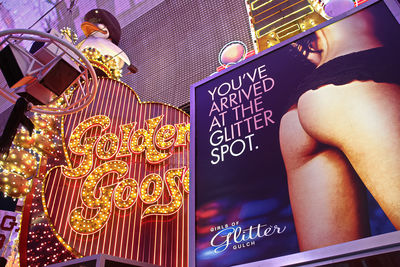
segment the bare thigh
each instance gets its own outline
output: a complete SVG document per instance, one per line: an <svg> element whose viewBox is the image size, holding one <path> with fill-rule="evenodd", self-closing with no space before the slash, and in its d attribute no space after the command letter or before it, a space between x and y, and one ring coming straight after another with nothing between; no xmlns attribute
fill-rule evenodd
<svg viewBox="0 0 400 267"><path fill-rule="evenodd" d="M281 121L280 132L280 139L281 149L287 172L290 199L300 248L303 251L340 243L361 238L369 235L369 227L365 196L362 184L344 154L339 150L331 146L323 144L318 141L305 132L299 120L297 109L293 109L284 115Z"/></svg>
<svg viewBox="0 0 400 267"><path fill-rule="evenodd" d="M400 156L400 86L391 84L357 81L346 85L340 86L327 85L317 90L311 90L302 95L299 100L298 109L299 118L303 129L313 138L319 142L335 147L344 153L361 179L380 205L396 228L400 230L400 166L399 162Z"/></svg>

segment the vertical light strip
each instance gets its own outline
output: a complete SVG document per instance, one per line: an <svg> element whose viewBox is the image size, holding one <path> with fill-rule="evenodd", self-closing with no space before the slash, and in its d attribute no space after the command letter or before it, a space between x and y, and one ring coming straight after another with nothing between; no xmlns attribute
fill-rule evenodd
<svg viewBox="0 0 400 267"><path fill-rule="evenodd" d="M103 109L101 113L111 117L110 111L112 103L113 103L113 99L112 97L115 95L110 93L112 92L114 88L113 88L110 88L112 84L113 87L116 85L113 83L111 83L111 79L110 81L110 85L107 85L103 90L107 90L107 94L101 106ZM111 217L107 224L102 231L104 236L104 240L107 240L107 242L102 242L102 250L104 254L109 254L109 248L111 241L111 234L109 230ZM99 159L99 164L95 165L97 166L101 163ZM108 249L106 250L107 245L108 245ZM111 98L110 99L110 94L111 96Z"/></svg>
<svg viewBox="0 0 400 267"><path fill-rule="evenodd" d="M64 127L65 138L68 139L72 130L73 126L78 124L77 121L79 122L83 120L88 112L89 108L89 107L83 111L80 111L77 115L73 116L69 115L69 116L64 117L64 119L67 123ZM67 239L66 239L68 243L73 245L76 249L77 247L77 242L81 240L76 241L76 235L73 235L73 242L71 239L71 235L73 234L71 230L69 230L69 234ZM79 198L77 199L72 199L69 204L70 204L68 211L69 210L71 210L71 206L74 208L79 200ZM72 97L71 98L71 102L77 100L77 93L74 93ZM70 154L68 158L74 160L78 157L71 154ZM78 191L77 194L79 197L79 190L75 186L74 191ZM80 184L83 182L80 180L76 182ZM79 253L83 253L81 249L78 249ZM64 153L66 154L69 152L67 151ZM66 142L69 140L65 140ZM91 106L93 105L92 103Z"/></svg>
<svg viewBox="0 0 400 267"><path fill-rule="evenodd" d="M80 118L79 123L92 116L97 114L99 108L103 103L103 102L106 97L106 92L107 91L102 88L107 88L107 80L102 79L100 84L99 82L99 87L103 90L99 90L96 99L91 104L84 114L82 111L83 118ZM79 238L80 244L81 247L84 241L85 243L84 247L80 250L82 254L86 256L87 255L89 254L88 249L88 243L89 241L91 245L90 248L92 248L93 242L94 241L91 241L89 237L81 235L76 235L78 234L74 233L74 239ZM80 197L78 197L76 202L75 207L78 206L82 206L83 204ZM78 192L78 196L79 196L80 189L84 183L84 179L80 179L81 183L79 187L78 189L77 187ZM100 129L96 129L96 134L100 134ZM94 159L93 165L95 166L96 160ZM87 208L86 214L88 214L89 210ZM70 128L71 130L72 132L72 128ZM73 124L76 125L78 124Z"/></svg>
<svg viewBox="0 0 400 267"><path fill-rule="evenodd" d="M99 109L104 106L104 102L107 102L109 96L109 90L104 89L109 87L107 86L102 85L105 84L108 80L102 79L102 82L101 93L97 100L96 103L96 108L94 108L94 112L91 113L90 116L97 115L106 115L105 113L97 114L99 113ZM99 232L98 234L97 241L95 246L96 250L99 249L101 243L101 247L105 246L104 245L104 242L101 242L101 233ZM93 243L95 242L93 241L92 241ZM105 93L107 93L108 91L108 94Z"/></svg>
<svg viewBox="0 0 400 267"><path fill-rule="evenodd" d="M132 246L132 259L139 260L138 255L138 253L140 245L140 232L136 230L139 226L135 223L139 221L138 225L141 221L137 219L142 215L138 212L139 206L139 202L136 206L135 204L134 234L135 238L134 239L136 242L136 246ZM137 129L141 129L143 128L145 123L144 120L144 116L143 105L139 105L138 108L137 112L138 112L137 116L135 117L135 121L138 121L137 128ZM137 171L135 179L139 182L137 183L140 184L140 180L142 168L143 167L138 164L134 164L135 168ZM135 155L134 161L137 162L142 162L143 158L143 153L141 154ZM136 253L136 255L133 254Z"/></svg>
<svg viewBox="0 0 400 267"><path fill-rule="evenodd" d="M164 216L160 216L160 235L159 256L159 265L163 265L162 262L162 256L164 255L163 250L163 237L165 233L163 232L164 220L163 221ZM162 164L159 169L159 174L162 178L163 176L163 175L166 171L166 164ZM164 114L164 105L162 108L162 114ZM160 198L162 202L163 205L164 199L164 198ZM154 250L156 251L156 247ZM162 169L162 173L161 171Z"/></svg>
<svg viewBox="0 0 400 267"><path fill-rule="evenodd" d="M81 111L75 116L73 116L73 121L71 120L71 116L65 116L64 119L67 125L63 125L64 129L64 133L65 142L69 141L70 132L72 131L71 126L72 128L74 124L75 126L78 119L79 123L82 119L82 115L83 111ZM76 159L77 157L72 154L68 154L68 148L66 152L65 150L65 155L68 155L68 160L70 159L71 161ZM75 92L71 98L71 102L76 101L77 97L78 96ZM70 245L71 243L71 238L72 232L71 230L69 236L66 240ZM74 235L74 240L72 244L76 249L77 247L76 242L76 235ZM75 206L78 200L74 199L72 199L70 204ZM71 167L72 168L73 168L72 163L73 162L67 164L72 166ZM77 249L79 253L83 252L79 249ZM86 109L85 112L89 112ZM80 185L81 181L79 181ZM65 230L64 233L66 232Z"/></svg>
<svg viewBox="0 0 400 267"><path fill-rule="evenodd" d="M114 233L113 232L114 220L113 207L112 208L110 218L105 228L106 233L105 234L106 239L107 241L108 239L107 245L108 243L107 253L105 253L111 255L111 246L115 247L115 236L114 239L114 245L112 242ZM111 90L109 90L108 99L108 107L107 105L108 110L104 113L106 114L110 114L109 117L114 118L114 113L111 112L112 107L114 107L114 112L115 110L115 100L117 95L116 90L119 90L118 89L120 85L119 83L114 82ZM110 94L111 96L112 94L111 99L110 98ZM109 236L109 238L106 237L107 236Z"/></svg>
<svg viewBox="0 0 400 267"><path fill-rule="evenodd" d="M185 252L188 252L186 247L185 244L185 240L186 226L187 226L185 218L185 211L187 203L185 197L185 195L183 187L183 183L182 181L180 188L182 195L182 207L179 212L179 217L182 218L182 226L183 226L181 231L181 252L184 252L180 255L181 259L181 265L179 266L185 266L184 263L184 257L186 253ZM180 151L178 155L179 160L178 160L180 168L181 167L183 167L185 161L183 160L185 156L183 152L185 150L182 150L182 154ZM181 118L181 114L175 111L175 116L174 121L176 121L183 122L183 118ZM183 181L183 179L180 180ZM178 118L175 117L177 116Z"/></svg>
<svg viewBox="0 0 400 267"><path fill-rule="evenodd" d="M54 223L55 225L59 225L59 217L58 215L61 203L61 201L57 201L56 203L57 203L56 207L58 207L54 210L56 210L56 215L54 219ZM56 196L59 195L59 191L61 178L59 175L56 188Z"/></svg>
<svg viewBox="0 0 400 267"><path fill-rule="evenodd" d="M121 113L121 109L122 103L121 99L123 99L123 95L122 91L121 84L118 84L118 95L114 105L114 109L113 113L112 118L119 118L114 120L113 121L114 131L118 136L118 132L119 128L118 125L122 124L123 113ZM119 246L121 246L120 242L119 242L121 237L119 236L118 235L120 224L121 219L120 218L121 212L125 212L123 210L117 209L117 213L113 212L113 216L117 218L117 222L116 231L113 231L115 236L115 243L113 253L112 255L119 256L120 256L118 252L118 254L116 254L116 250L119 244ZM114 204L114 211L115 211L116 210Z"/></svg>
<svg viewBox="0 0 400 267"><path fill-rule="evenodd" d="M162 218L164 216L156 216L155 225L155 233L153 251L153 264L157 264L157 245L160 246L161 244L162 236L163 234L160 228L160 234L158 234L159 229L158 231L159 225L158 220ZM165 163L163 163L157 167L157 172L162 178L161 173L162 175L161 170L164 169ZM164 108L163 106L159 106L159 111L157 114L157 115L164 114ZM159 243L157 243L157 238L161 239ZM160 227L162 228L162 226L160 223Z"/></svg>
<svg viewBox="0 0 400 267"><path fill-rule="evenodd" d="M114 208L112 204L110 219L106 226L106 231L111 233L110 234L108 253L110 255L115 255L110 251L114 250L117 242L116 239L117 239L116 234L114 230L114 225L117 218L115 211L116 211L115 206ZM108 113L110 118L116 118L115 110L117 105L117 101L120 87L120 84L114 83L113 89L109 92L116 98L112 100L109 105L110 110ZM112 131L113 127L114 122L115 124L116 119L113 119L111 122L110 128ZM118 228L118 224L117 222L117 226Z"/></svg>
<svg viewBox="0 0 400 267"><path fill-rule="evenodd" d="M122 110L120 114L123 116L121 121L120 119L120 125L123 124L128 124L125 108L127 104L127 100L131 99L129 98L127 90L125 90L120 104L121 107L122 105ZM127 242L128 238L126 234L124 234L121 238L121 243L119 247L119 251L117 255L119 257L126 257L126 255L122 255L122 247L126 247ZM126 233L125 226L127 211L125 208L123 211L122 229L122 233ZM130 172L131 172L130 168L128 168L127 178L130 178ZM119 127L117 127L116 132L117 136L118 135L120 134ZM121 143L120 142L119 147L121 147ZM122 139L122 135L120 139L121 141ZM127 161L128 165L129 167L129 161L128 163Z"/></svg>
<svg viewBox="0 0 400 267"><path fill-rule="evenodd" d="M108 95L107 96L108 91L104 89L109 87L106 86L106 80L102 79L100 84L99 82L99 89L98 94L95 99L92 103L90 107L90 111L89 115L84 115L86 116L82 119L84 120L95 115L101 115L103 114L99 114L99 105L103 106L104 99L107 99ZM91 255L93 251L94 251L96 247L99 247L100 233L96 233L93 237L85 236L80 235L81 239L84 238L86 239L85 254L83 255ZM84 181L82 179L82 185L78 188L81 188L83 184ZM89 249L87 243L90 242L90 247ZM97 239L97 245L94 244ZM77 236L76 232L74 236ZM95 164L93 168L95 168ZM95 163L95 158L94 161ZM82 206L83 202L81 205Z"/></svg>
<svg viewBox="0 0 400 267"><path fill-rule="evenodd" d="M53 187L56 183L53 182L52 184L48 198L49 200L47 202L49 203L46 203L47 205L48 210L54 210L55 203L57 203L54 201L49 201L51 200L49 199L53 200L52 199L54 195L54 200L56 195L57 189L57 185L55 188ZM58 170L59 169L55 170L56 174L58 174ZM53 223L55 222L55 219L52 219ZM57 178L60 175L56 175ZM48 181L47 178L46 181ZM47 189L47 186L46 187Z"/></svg>
<svg viewBox="0 0 400 267"><path fill-rule="evenodd" d="M132 243L131 250L131 255L130 259L136 259L134 256L134 248L138 246L134 246L136 239L136 230L137 212L138 202L134 207L134 212L131 212L130 219L131 222L132 220L132 213L133 215L133 228L131 232L133 237L132 240L131 245ZM135 114L133 118L131 116L131 121L137 121L137 128L135 129L140 129L141 125L141 121L138 119L140 116L141 112L140 112L142 105L137 105L138 100L134 97L135 107ZM138 185L139 183L139 176L140 172L138 169L138 164L132 164L131 168L133 168L134 169L133 178L138 181ZM132 162L136 161L139 156L137 155L132 154L131 158Z"/></svg>
<svg viewBox="0 0 400 267"><path fill-rule="evenodd" d="M182 219L180 215L181 213L182 208L173 216L176 216L176 230L177 234L176 239L176 256L175 261L176 259L176 265L174 266L179 266L179 252L181 251L179 248L180 243L179 241L180 233L182 233L182 231L179 231L180 221ZM174 161L176 161L176 167L181 167L180 162L180 153L178 153L178 158ZM184 205L184 200L182 197L182 201ZM178 183L178 190L180 190L179 185ZM174 178L176 184L176 177L175 179ZM183 193L182 196L183 198Z"/></svg>
<svg viewBox="0 0 400 267"><path fill-rule="evenodd" d="M180 258L182 251L180 239L181 234L182 230L181 216L179 215L181 214L180 209L176 212L174 216L176 217L176 254L175 259L176 263L175 266L182 266L180 265L181 261ZM177 156L175 157L174 168L178 168L182 167L180 163L180 153L177 153ZM174 181L177 185L178 190L180 190L180 184L176 182L176 178L175 177ZM176 112L175 112L171 115L172 119L176 119Z"/></svg>
<svg viewBox="0 0 400 267"><path fill-rule="evenodd" d="M76 198L72 198L75 194L76 189L74 190L68 190L72 193L70 198L68 198L69 194L69 191L67 194L66 199L70 199L70 201L66 201L63 203L69 203L66 205L64 205L61 216L61 220L65 223L60 225L60 229L63 234L64 238L65 237L67 236L67 232L69 231L69 235L70 237L71 231L68 227L68 218L70 213L71 207L72 205L72 207L76 206ZM78 97L79 93L79 90L75 90L75 92L71 98L72 99L76 101ZM63 179L63 188L71 186L67 181L67 179ZM81 181L74 180L73 182L76 187L76 183L80 183ZM70 128L68 127L69 128L64 128L64 132L66 133ZM83 118L82 117L82 112L78 113L80 114L79 119ZM68 243L71 244L70 239L71 238L68 238ZM56 195L65 195L60 192L61 193ZM71 116L68 116L70 122L70 120ZM78 116L74 116L74 118L78 118ZM87 110L86 108L85 112L89 112ZM62 203L61 201L58 202ZM63 118L66 119L66 117ZM64 125L61 126L64 127ZM67 207L68 204L68 209Z"/></svg>
<svg viewBox="0 0 400 267"><path fill-rule="evenodd" d="M46 205L48 209L51 205L51 210L54 206L53 196L56 196L53 193L55 183L53 183L52 182L51 187L49 190L45 190L45 191L49 191L49 195L48 193L46 204ZM47 178L46 180L46 184L45 188L47 188L48 182Z"/></svg>
<svg viewBox="0 0 400 267"><path fill-rule="evenodd" d="M81 112L82 118L79 118L79 123L80 123L89 117L91 117L96 111L100 101L99 99L104 98L104 90L99 90L97 95L95 99L86 110L86 112ZM85 236L81 235L79 237L76 233L72 233L74 234L74 239L79 238L80 247L81 247L80 251L84 256L88 255L88 246L89 238ZM81 181L78 191L78 198L75 202L75 207L80 206L84 206L79 195L79 193L80 189L85 181L86 177L79 180ZM98 86L100 88L104 88L105 81L103 80L102 79ZM88 210L88 209L83 209L86 210L86 216L89 211ZM90 249L92 246L92 242L90 242ZM82 249L82 247L83 241L85 244ZM72 132L73 128L69 128L71 129L70 135ZM79 124L73 124L73 127L77 125ZM95 160L94 159L93 162L93 167L95 162Z"/></svg>
<svg viewBox="0 0 400 267"><path fill-rule="evenodd" d="M157 235L157 221L158 217L157 215L151 223L151 226L149 230L150 234L150 237L147 242L149 243L149 260L148 262L155 264L155 257L154 252L155 252L154 248L155 248L157 244L157 239L156 241ZM153 107L152 110L151 116L152 118L157 116L161 113L158 112L160 112L158 107ZM151 173L154 173L159 172L160 166L162 163L156 166L157 167L151 168ZM162 121L159 123L161 124L164 122ZM151 251L151 248L153 248L153 251ZM157 131L157 129L154 130Z"/></svg>
<svg viewBox="0 0 400 267"><path fill-rule="evenodd" d="M187 197L186 204L186 222L187 226L186 233L186 248L187 254L186 252L187 257L186 261L187 263L187 267L189 264L189 256L188 256L190 252L189 250L190 236L190 223L189 225L190 219L190 203L189 198L190 194L194 194L194 193L189 186L189 191ZM189 173L189 180L190 178L190 163L189 165L190 159L190 151L189 149L185 149L184 152L186 155L185 161L187 162L187 166ZM190 123L190 119L189 121L186 117L186 122L189 123ZM190 140L188 140L188 146L190 146Z"/></svg>
<svg viewBox="0 0 400 267"><path fill-rule="evenodd" d="M131 243L131 247L133 247L134 239L134 231L131 231L132 219L132 215L135 214L136 214L135 209L135 207L132 207L130 211L129 218L129 223L127 236L128 240L132 240ZM132 122L135 121L135 118L137 111L138 108L136 104L134 112L129 112L131 113L127 115L130 119L129 118L128 122ZM129 168L130 178L136 179L135 177L136 171L135 173L135 169L133 169L133 177L132 174L132 166ZM132 255L134 254L132 252L130 255L129 257L128 250L128 246L126 246L126 257L132 259L133 259ZM136 99L135 98L134 94L130 94L130 98L129 99L134 101ZM131 156L129 156L129 160L132 161L133 161L134 157L135 156L131 154ZM135 105L130 103L130 107ZM132 234L132 239L129 239L129 238ZM133 222L133 226L134 224L136 222ZM132 111L133 110L129 109L127 110L131 110Z"/></svg>
<svg viewBox="0 0 400 267"><path fill-rule="evenodd" d="M139 223L139 229L138 234L139 238L138 241L137 254L136 258L140 261L139 253L141 249L140 250L141 244L141 233L142 223ZM144 117L143 115L144 120L142 120L143 122L149 117L145 116L147 115L147 106L151 106L149 105L141 105L141 108L142 110L144 106L144 113L143 111ZM144 164L144 175L139 175L139 177L143 177L147 174L147 164ZM143 211L143 202L141 202L139 215L141 218L141 215ZM143 158L143 160L146 160L145 157L142 156L143 152L141 155ZM141 178L137 179L139 180ZM143 124L145 124L144 122ZM138 184L140 184L139 182ZM139 206L138 204L137 206Z"/></svg>
<svg viewBox="0 0 400 267"><path fill-rule="evenodd" d="M65 129L65 133L69 132L68 133L68 136L67 134L65 135L66 139L65 142L69 141L67 137L67 136L70 137L71 136L72 128L73 127L78 124L77 121L80 122L82 121L83 113L83 111L82 111L78 113L80 115L73 116L73 122L71 122L71 116L66 116L68 117L70 122ZM74 235L73 235L74 239L73 243L75 248L77 248L77 251L79 251L79 253L83 254L81 248L82 241L80 237L77 241L77 237L75 233ZM76 156L75 156L72 153L68 155L71 160L74 160L78 157ZM79 200L75 199L73 200L75 205L79 202ZM74 94L73 100L76 101L76 97ZM86 110L85 108L85 115L88 111L87 108ZM71 236L72 235L72 231L70 231Z"/></svg>
<svg viewBox="0 0 400 267"><path fill-rule="evenodd" d="M99 112L99 107L105 106L104 105L104 101L107 101L108 95L108 91L109 90L105 89L109 87L109 80L103 80L98 88L102 90L98 90L99 94L96 98L96 103L92 103L89 108L88 111L80 121L81 122L88 118L98 114ZM88 249L91 249L93 244L93 240L92 238L88 236L80 235L80 244L82 247L83 240L84 238L84 244L83 248L81 248L82 254L86 256L90 254L90 250ZM101 130L100 128L96 128L96 136L101 134ZM94 169L97 165L97 161L95 158L93 161L93 167ZM85 209L86 211L86 216L90 212L89 209ZM81 189L83 182L84 184L84 179L81 180L82 183L80 187ZM79 206L83 206L83 204L80 200L80 204ZM91 246L87 245L90 241ZM77 237L77 235L75 232L75 237Z"/></svg>

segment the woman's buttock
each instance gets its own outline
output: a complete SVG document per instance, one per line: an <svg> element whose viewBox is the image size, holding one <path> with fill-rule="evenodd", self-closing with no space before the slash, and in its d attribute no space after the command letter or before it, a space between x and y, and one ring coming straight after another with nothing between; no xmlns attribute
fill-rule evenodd
<svg viewBox="0 0 400 267"><path fill-rule="evenodd" d="M387 129L400 130L400 86L395 84L379 83L371 81L359 82L361 81L355 81L345 85L336 86L334 85L325 85L316 90L310 90L306 92L299 98L298 105L298 114L300 122L304 130L311 136L320 142L340 148L344 145L350 142L356 142L360 135L369 135L369 133L375 134L383 129Z"/></svg>

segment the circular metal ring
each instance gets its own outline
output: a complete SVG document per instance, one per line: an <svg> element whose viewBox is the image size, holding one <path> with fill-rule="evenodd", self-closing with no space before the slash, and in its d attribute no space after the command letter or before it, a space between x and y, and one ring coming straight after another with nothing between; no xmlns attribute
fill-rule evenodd
<svg viewBox="0 0 400 267"><path fill-rule="evenodd" d="M65 115L77 112L88 106L94 99L98 89L98 83L96 74L94 69L86 57L73 45L53 35L35 30L25 29L11 29L0 32L0 37L5 37L1 44L3 44L10 39L34 41L38 41L48 43L53 43L65 52L65 54L75 59L79 59L82 63L84 69L81 72L80 77L85 71L89 71L90 76L90 83L87 74L85 84L88 93L83 97L79 103L70 103L64 107L57 107L41 106L39 105L33 106L32 111L35 112L52 115ZM6 90L0 87L0 95L9 101L14 104L19 96L12 92ZM37 38L38 36L42 38Z"/></svg>

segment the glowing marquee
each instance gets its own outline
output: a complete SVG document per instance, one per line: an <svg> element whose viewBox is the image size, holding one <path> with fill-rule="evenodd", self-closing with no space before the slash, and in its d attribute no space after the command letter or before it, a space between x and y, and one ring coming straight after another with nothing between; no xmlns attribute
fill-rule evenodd
<svg viewBox="0 0 400 267"><path fill-rule="evenodd" d="M120 126L122 134L121 142L116 134L110 133L105 133L95 138L91 138L88 143L82 145L81 141L87 131L96 126L100 127L102 133L110 124L110 118L102 115L89 118L78 125L73 131L70 137L68 146L71 153L82 156L81 164L74 168L63 167L62 173L70 179L81 179L85 177L81 193L83 205L74 209L69 216L69 221L72 229L82 234L91 234L102 229L110 218L113 203L119 209L128 209L136 202L139 194L142 201L147 204L152 204L143 211L142 217L153 215L169 215L178 211L182 207L183 197L177 186L175 178L179 178L184 185L185 192L189 192L189 171L185 167L177 169L170 169L165 173L166 193L171 197L171 202L167 204L156 204L163 192L163 179L156 173L148 174L142 181L139 188L137 180L130 178L126 178L119 182L100 189L100 197L95 196L96 187L103 177L111 173L116 173L119 179L127 175L128 165L125 161L115 159L133 153L137 154L144 153L147 162L153 164L161 163L172 156L173 152L160 152L161 149L167 149L173 146L185 146L189 137L189 124L164 125L156 132L163 115L147 120L147 129L138 129L133 132L136 122ZM96 215L91 218L84 218L84 208L97 209ZM94 153L100 160L108 160L94 169L93 162Z"/></svg>
<svg viewBox="0 0 400 267"><path fill-rule="evenodd" d="M102 253L164 266L187 266L189 167L189 116L180 110L164 104L154 103L141 103L134 92L126 85L115 80L105 78L100 80L99 94L86 110L65 117L63 130L65 163L50 170L45 179L43 193L47 215L52 223L54 232L66 247L77 254L84 256Z"/></svg>

